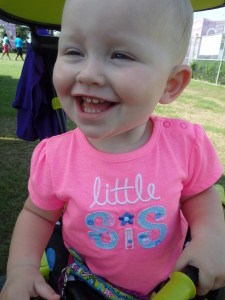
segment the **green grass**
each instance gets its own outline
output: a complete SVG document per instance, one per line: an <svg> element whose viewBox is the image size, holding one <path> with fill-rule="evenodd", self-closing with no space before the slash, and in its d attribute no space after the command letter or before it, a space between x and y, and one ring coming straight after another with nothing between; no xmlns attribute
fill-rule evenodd
<svg viewBox="0 0 225 300"><path fill-rule="evenodd" d="M6 58L6 54L0 61L0 88L1 86L0 93L1 98L0 107L0 118L9 117L15 117L16 115L16 111L14 110L9 109L9 102L11 100L13 100L15 95L16 91L17 84L20 76L23 63L22 61L15 61L12 59L16 56L13 54L11 54L12 60L10 61ZM11 105L12 101L10 103Z"/></svg>
<svg viewBox="0 0 225 300"><path fill-rule="evenodd" d="M29 164L30 156L34 147L34 143L27 143L16 138L16 122L17 111L11 107L16 93L16 89L23 65L23 61L8 60L5 55L4 58L0 60L0 139L0 186L1 193L0 200L0 256L0 274L5 273L5 267L8 254L9 243L16 218L22 206L24 200L27 195L27 182L29 174ZM10 56L14 58L15 54Z"/></svg>
<svg viewBox="0 0 225 300"><path fill-rule="evenodd" d="M28 195L27 186L27 182L29 175L29 169L31 154L37 142L27 142L20 140L16 137L16 110L11 107L15 96L17 84L20 76L23 63L22 61L7 60L6 57L0 61L0 187L1 191L0 200L0 275L5 273L8 250L12 232L17 216L23 205L24 201ZM186 119L193 122L200 123L203 125L215 146L221 161L225 167L225 88L197 81L192 81L190 85L178 100L171 105L163 106L161 105L157 107L155 114ZM225 176L223 175L219 182L225 187ZM74 128L73 124L69 121L68 129ZM15 54L10 56L14 58Z"/></svg>

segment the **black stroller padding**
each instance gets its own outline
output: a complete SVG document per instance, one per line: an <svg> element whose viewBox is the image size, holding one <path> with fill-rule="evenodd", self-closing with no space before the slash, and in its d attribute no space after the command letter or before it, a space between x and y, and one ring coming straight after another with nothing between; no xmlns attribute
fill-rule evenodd
<svg viewBox="0 0 225 300"><path fill-rule="evenodd" d="M52 36L44 36L38 35L33 32L32 33L32 47L36 53L37 52L40 55L47 55L52 56L53 53L54 57L54 64L56 59L58 48L58 37Z"/></svg>
<svg viewBox="0 0 225 300"><path fill-rule="evenodd" d="M65 291L65 296L61 297L62 300L102 300L107 299L102 295L100 295L97 291L92 288L86 283L78 279L75 280L77 281L69 281L67 284Z"/></svg>
<svg viewBox="0 0 225 300"><path fill-rule="evenodd" d="M61 275L62 269L63 269L68 265L68 261L69 253L67 249L64 244L62 236L62 227L61 218L56 224L52 235L50 239L46 248L46 253L48 261L48 265L50 260L48 257L49 250L53 251L54 255L54 261L51 266L49 276L48 282L57 293L59 293L58 284L58 280Z"/></svg>
<svg viewBox="0 0 225 300"><path fill-rule="evenodd" d="M62 270L68 265L68 261L69 253L67 249L64 244L62 236L62 220L60 219L56 224L52 235L46 248L46 252L47 254L49 249L53 250L55 254L55 261L51 271L50 270L48 282L57 293L59 293L58 284L58 279L60 278ZM65 290L65 296L61 297L62 300L104 300L105 298L104 296L100 295L97 291L92 288L85 282L78 278L74 281L68 281Z"/></svg>

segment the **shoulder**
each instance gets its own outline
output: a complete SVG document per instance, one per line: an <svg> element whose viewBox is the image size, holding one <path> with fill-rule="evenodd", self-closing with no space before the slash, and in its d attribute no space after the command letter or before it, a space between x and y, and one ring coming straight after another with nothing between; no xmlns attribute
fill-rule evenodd
<svg viewBox="0 0 225 300"><path fill-rule="evenodd" d="M166 134L168 136L174 135L177 136L184 135L182 136L187 136L195 138L198 134L198 132L203 130L204 131L200 124L194 124L186 120L174 118L158 117L154 117L153 120L154 123L159 123L160 129L162 134Z"/></svg>
<svg viewBox="0 0 225 300"><path fill-rule="evenodd" d="M60 161L64 161L70 156L69 154L73 155L75 149L78 149L78 146L76 130L73 130L68 132L64 134L59 135L44 139L37 145L32 155L32 160L36 164L37 162L41 162L53 166L56 164L61 164Z"/></svg>
<svg viewBox="0 0 225 300"><path fill-rule="evenodd" d="M163 142L167 147L172 148L182 149L189 151L197 144L201 144L202 141L207 138L206 133L202 126L198 124L194 124L186 120L169 118L159 117L155 117L154 123L159 123L155 127L159 128L159 136L158 143Z"/></svg>
<svg viewBox="0 0 225 300"><path fill-rule="evenodd" d="M45 145L46 149L46 153L49 155L54 156L54 152L57 156L60 152L60 154L70 151L71 147L76 147L77 141L78 140L77 133L77 129L70 131L63 134L62 134L45 139L43 142Z"/></svg>

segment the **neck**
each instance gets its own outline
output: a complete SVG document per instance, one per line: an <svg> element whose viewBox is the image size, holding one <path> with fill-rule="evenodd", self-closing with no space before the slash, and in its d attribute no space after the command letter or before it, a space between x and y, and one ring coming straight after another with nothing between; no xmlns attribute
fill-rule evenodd
<svg viewBox="0 0 225 300"><path fill-rule="evenodd" d="M115 136L110 137L106 137L102 139L98 139L98 140L87 138L90 144L96 149L106 153L124 153L133 151L145 145L148 141L152 134L153 129L153 125L151 121L152 120L148 121L148 122L128 131Z"/></svg>

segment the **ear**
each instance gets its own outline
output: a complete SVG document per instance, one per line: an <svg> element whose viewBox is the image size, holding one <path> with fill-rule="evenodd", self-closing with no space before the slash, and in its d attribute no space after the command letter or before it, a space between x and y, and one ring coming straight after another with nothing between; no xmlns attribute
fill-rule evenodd
<svg viewBox="0 0 225 300"><path fill-rule="evenodd" d="M174 101L183 91L189 83L191 79L192 75L192 71L190 67L187 65L180 65L176 67L175 67L169 77L165 90L161 99L159 102L162 104L168 104Z"/></svg>

